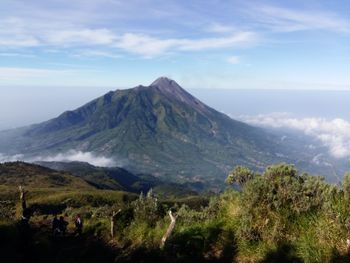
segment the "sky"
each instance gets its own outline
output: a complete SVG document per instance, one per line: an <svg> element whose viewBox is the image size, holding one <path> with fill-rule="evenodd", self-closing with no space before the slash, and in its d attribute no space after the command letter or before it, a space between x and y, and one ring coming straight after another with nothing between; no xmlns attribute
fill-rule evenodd
<svg viewBox="0 0 350 263"><path fill-rule="evenodd" d="M169 77L210 105L234 117L255 125L285 127L297 129L316 136L322 131L326 135L320 138L337 156L350 156L350 138L345 131L350 131L350 117L346 109L350 90L350 2L341 0L286 0L282 1L258 0L245 1L241 0L127 0L0 0L0 129L7 129L47 120L66 110L71 110L111 90L134 87L140 84L147 85L160 76Z"/></svg>
<svg viewBox="0 0 350 263"><path fill-rule="evenodd" d="M0 0L0 86L34 86L49 87L53 86L132 87L140 83L147 84L159 76L167 76L175 79L181 84L189 88L266 89L350 89L350 75L347 71L350 65L350 4L346 1L307 0L280 1L194 0L127 0Z"/></svg>

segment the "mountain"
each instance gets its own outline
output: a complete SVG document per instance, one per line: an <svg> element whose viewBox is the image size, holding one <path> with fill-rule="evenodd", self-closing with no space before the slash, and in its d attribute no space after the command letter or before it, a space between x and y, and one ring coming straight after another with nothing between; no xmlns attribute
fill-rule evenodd
<svg viewBox="0 0 350 263"><path fill-rule="evenodd" d="M235 165L243 165L256 169L260 169L272 163L281 162L301 163L303 167L308 167L310 157L298 148L285 144L282 139L263 130L232 119L206 105L190 94L181 87L173 80L161 76L149 86L141 85L131 89L111 91L73 111L66 111L58 117L42 123L14 130L0 132L0 149L3 154L16 155L20 154L20 158L33 158L59 154L63 155L71 150L86 152L92 152L97 156L112 157L116 165L122 166L133 173L151 174L157 177L174 182L208 184L215 188L221 186L226 175Z"/></svg>

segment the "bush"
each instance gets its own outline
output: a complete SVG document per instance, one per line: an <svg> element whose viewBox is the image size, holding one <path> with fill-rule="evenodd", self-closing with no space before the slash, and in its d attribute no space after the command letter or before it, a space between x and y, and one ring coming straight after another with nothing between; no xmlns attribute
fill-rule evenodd
<svg viewBox="0 0 350 263"><path fill-rule="evenodd" d="M163 209L161 205L159 205L157 197L156 198L153 194L152 188L147 194L145 197L142 192L138 199L133 202L131 204L134 210L134 217L135 221L148 223L147 224L150 226L154 226L157 221L165 215L165 211Z"/></svg>

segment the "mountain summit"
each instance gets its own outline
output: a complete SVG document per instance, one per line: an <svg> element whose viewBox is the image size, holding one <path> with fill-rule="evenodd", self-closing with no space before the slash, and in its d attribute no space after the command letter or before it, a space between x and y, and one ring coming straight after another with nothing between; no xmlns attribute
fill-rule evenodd
<svg viewBox="0 0 350 263"><path fill-rule="evenodd" d="M182 89L175 81L166 77L159 77L155 81L154 80L150 86L156 86L162 89L169 89L170 87L176 89Z"/></svg>
<svg viewBox="0 0 350 263"><path fill-rule="evenodd" d="M149 86L139 86L131 89L112 91L75 110L65 112L56 118L39 124L20 129L0 133L0 148L7 153L28 155L34 157L38 155L64 153L73 149L84 152L93 152L97 155L113 158L116 163L136 172L149 173L174 181L187 182L222 183L228 171L235 165L240 164L255 168L261 168L275 161L290 161L281 155L282 149L275 137L268 134L262 130L231 119L227 116L209 107L187 92L173 80L161 76Z"/></svg>
<svg viewBox="0 0 350 263"><path fill-rule="evenodd" d="M173 96L177 99L178 99L184 102L189 102L189 100L194 99L196 99L193 97L187 92L177 83L175 81L165 77L161 77L157 79L149 86L152 88L156 88L161 93Z"/></svg>
<svg viewBox="0 0 350 263"><path fill-rule="evenodd" d="M188 104L191 100L195 99L193 97L178 85L175 81L165 77L161 77L157 79L149 86L152 88L154 88L165 95L169 95L183 102L187 102Z"/></svg>
<svg viewBox="0 0 350 263"><path fill-rule="evenodd" d="M182 102L188 105L190 105L198 110L202 110L206 108L204 104L185 90L175 81L166 77L160 77L153 81L148 87L138 86L142 88L153 89L162 94L165 96L167 96Z"/></svg>

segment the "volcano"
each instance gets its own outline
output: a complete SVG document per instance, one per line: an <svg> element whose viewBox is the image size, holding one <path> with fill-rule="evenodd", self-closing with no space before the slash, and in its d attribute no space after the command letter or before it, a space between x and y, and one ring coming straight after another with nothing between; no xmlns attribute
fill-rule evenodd
<svg viewBox="0 0 350 263"><path fill-rule="evenodd" d="M285 157L279 138L260 129L232 119L226 115L206 105L189 93L173 80L162 76L148 86L140 86L130 89L112 91L72 111L67 111L55 118L45 122L14 130L0 132L0 152L8 154L19 154L32 157L45 155L63 154L71 150L86 152L92 152L97 155L113 158L120 165L134 172L150 173L156 176L179 182L194 182L215 184L222 183L229 170L239 164L253 168L260 169L274 162L295 161Z"/></svg>

